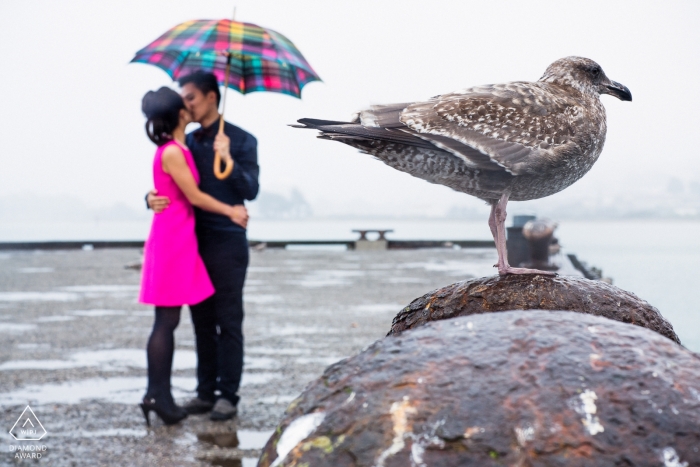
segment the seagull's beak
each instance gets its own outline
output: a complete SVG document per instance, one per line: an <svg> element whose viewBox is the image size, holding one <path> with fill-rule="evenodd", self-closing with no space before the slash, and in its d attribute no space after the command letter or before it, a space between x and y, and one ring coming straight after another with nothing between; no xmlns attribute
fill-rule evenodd
<svg viewBox="0 0 700 467"><path fill-rule="evenodd" d="M630 90L625 86L617 82L609 80L609 82L601 86L601 93L605 93L614 96L623 101L632 101L632 96Z"/></svg>

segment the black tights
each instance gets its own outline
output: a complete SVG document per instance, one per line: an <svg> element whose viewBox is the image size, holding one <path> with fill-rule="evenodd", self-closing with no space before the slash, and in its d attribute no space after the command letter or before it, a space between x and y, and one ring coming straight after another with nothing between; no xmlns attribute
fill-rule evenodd
<svg viewBox="0 0 700 467"><path fill-rule="evenodd" d="M170 381L174 349L174 332L179 323L181 307L166 307L156 306L154 325L147 346L148 378L148 388L146 397L155 398L160 397L172 401Z"/></svg>

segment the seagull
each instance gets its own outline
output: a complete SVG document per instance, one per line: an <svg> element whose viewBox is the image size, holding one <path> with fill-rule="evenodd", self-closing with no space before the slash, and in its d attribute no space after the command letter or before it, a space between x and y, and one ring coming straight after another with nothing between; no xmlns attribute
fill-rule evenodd
<svg viewBox="0 0 700 467"><path fill-rule="evenodd" d="M488 223L497 249L499 274L555 274L550 271L511 267L507 258L505 226L507 202L544 198L565 189L589 171L602 152L607 130L605 110L600 99L600 94L609 94L623 101L632 101L631 93L627 87L609 79L595 61L581 57L566 57L552 63L537 82L521 81L472 87L419 102L372 106L357 113L351 123L304 118L294 127L320 130L319 138L340 141L375 157L391 167L432 183L443 185L486 201L491 207Z"/></svg>

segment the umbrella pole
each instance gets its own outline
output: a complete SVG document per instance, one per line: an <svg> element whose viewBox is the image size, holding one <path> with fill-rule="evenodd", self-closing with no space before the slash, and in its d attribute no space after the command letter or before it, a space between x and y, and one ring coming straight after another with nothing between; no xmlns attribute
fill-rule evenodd
<svg viewBox="0 0 700 467"><path fill-rule="evenodd" d="M225 169L221 172L221 162L222 158L218 151L216 151L214 161L214 173L218 180L223 180L229 176L233 169L234 163L232 158L229 158L226 163ZM225 77L223 102L222 106L222 110L220 114L219 127L218 134L224 134L224 115L226 103L226 99L229 80L231 55L227 52L227 61Z"/></svg>

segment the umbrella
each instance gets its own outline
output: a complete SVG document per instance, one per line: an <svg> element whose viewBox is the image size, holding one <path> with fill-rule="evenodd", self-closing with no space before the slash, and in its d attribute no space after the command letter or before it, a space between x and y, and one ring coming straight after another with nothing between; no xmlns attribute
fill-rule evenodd
<svg viewBox="0 0 700 467"><path fill-rule="evenodd" d="M222 110L219 125L219 133L223 133L223 114L225 109L226 91L229 87L244 94L259 91L277 92L300 98L303 86L308 83L321 80L301 53L290 40L278 32L252 24L226 20L191 20L175 26L153 42L137 52L131 62L152 64L162 69L174 80L197 70L211 71L224 87ZM214 174L221 179L227 178L233 168L232 162L221 172L221 158L217 151L214 164Z"/></svg>

